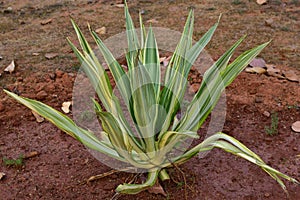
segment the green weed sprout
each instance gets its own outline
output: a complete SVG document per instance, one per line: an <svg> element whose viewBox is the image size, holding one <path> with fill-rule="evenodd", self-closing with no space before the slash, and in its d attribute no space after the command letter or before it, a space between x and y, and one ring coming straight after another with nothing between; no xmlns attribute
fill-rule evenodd
<svg viewBox="0 0 300 200"><path fill-rule="evenodd" d="M279 113L275 112L271 114L271 125L269 126L265 126L265 132L269 135L271 136L279 134L278 133L278 121L279 123L278 114Z"/></svg>
<svg viewBox="0 0 300 200"><path fill-rule="evenodd" d="M19 167L23 165L24 163L23 161L24 157L21 153L17 159L9 159L5 157L2 158L4 165L9 166Z"/></svg>
<svg viewBox="0 0 300 200"><path fill-rule="evenodd" d="M140 16L141 42L139 40L126 4L125 12L128 47L126 56L128 71L121 67L112 54L95 32L90 30L91 34L95 41L105 60L123 100L130 114L131 120L122 113L120 100L114 93L106 71L98 59L78 26L72 21L75 30L79 40L82 51L78 50L72 42L68 40L71 47L82 64L83 70L89 79L100 101L92 100L103 130L101 138L96 136L92 131L82 128L67 116L56 110L38 101L22 97L6 90L7 94L56 125L60 129L81 142L89 148L122 162L129 164L132 168L147 170L149 178L142 184L121 184L116 189L117 193L135 194L154 185L158 178L164 180L169 178L166 168L181 164L185 162L200 152L208 151L216 147L243 158L259 166L280 184L282 188L287 191L281 178L297 183L298 181L270 167L257 155L234 138L221 132L216 133L195 146L186 150L181 154L170 158L169 154L175 147L189 139L199 137L197 132L218 101L222 92L238 75L261 51L268 43L262 44L239 55L233 62L229 63L231 57L244 38L240 39L219 58L205 73L200 87L181 118L176 117L186 91L188 74L194 62L211 39L218 25L219 21L207 31L200 40L192 45L192 39L194 16L193 10L190 11L180 40L168 65L163 79L161 79L161 72L158 49L155 36L151 27L146 32ZM134 122L135 128L129 125L129 119Z"/></svg>

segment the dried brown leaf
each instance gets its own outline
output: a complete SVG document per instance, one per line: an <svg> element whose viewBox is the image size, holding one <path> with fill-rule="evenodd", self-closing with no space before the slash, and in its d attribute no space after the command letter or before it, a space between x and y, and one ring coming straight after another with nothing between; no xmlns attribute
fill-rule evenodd
<svg viewBox="0 0 300 200"><path fill-rule="evenodd" d="M163 63L164 60L166 60L166 57L160 57L159 59L160 63Z"/></svg>
<svg viewBox="0 0 300 200"><path fill-rule="evenodd" d="M69 102L63 102L62 105L61 109L62 109L65 114L66 112L66 114L70 112L70 107L72 103L73 102L67 101Z"/></svg>
<svg viewBox="0 0 300 200"><path fill-rule="evenodd" d="M266 73L266 69L265 69L261 67L249 67L245 69L246 72L253 73L263 74Z"/></svg>
<svg viewBox="0 0 300 200"><path fill-rule="evenodd" d="M106 27L103 27L96 29L95 32L100 35L106 34Z"/></svg>
<svg viewBox="0 0 300 200"><path fill-rule="evenodd" d="M158 181L157 181L154 186L153 186L146 190L150 193L155 194L160 194L166 197L167 195L166 193Z"/></svg>
<svg viewBox="0 0 300 200"><path fill-rule="evenodd" d="M41 21L41 25L43 25L50 24L52 21L51 17L50 19L48 19Z"/></svg>
<svg viewBox="0 0 300 200"><path fill-rule="evenodd" d="M126 5L122 4L115 4L115 6L119 8L122 8Z"/></svg>
<svg viewBox="0 0 300 200"><path fill-rule="evenodd" d="M46 53L45 56L45 58L50 59L52 59L58 56L58 54L56 53Z"/></svg>
<svg viewBox="0 0 300 200"><path fill-rule="evenodd" d="M154 24L159 22L155 19L151 19L146 21L148 23Z"/></svg>
<svg viewBox="0 0 300 200"><path fill-rule="evenodd" d="M37 122L40 123L44 121L44 118L39 115L39 114L34 111L32 111L32 113L36 119Z"/></svg>
<svg viewBox="0 0 300 200"><path fill-rule="evenodd" d="M5 72L9 72L11 75L12 71L13 73L15 69L15 64L13 59L12 61L4 70Z"/></svg>
<svg viewBox="0 0 300 200"><path fill-rule="evenodd" d="M262 5L267 3L267 0L257 0L257 2L256 0L257 4Z"/></svg>
<svg viewBox="0 0 300 200"><path fill-rule="evenodd" d="M283 72L284 76L288 79L287 80L294 82L299 82L299 77L298 76L294 71L291 70Z"/></svg>
<svg viewBox="0 0 300 200"><path fill-rule="evenodd" d="M24 157L24 159L26 159L34 157L40 154L36 151L34 151L27 153Z"/></svg>
<svg viewBox="0 0 300 200"><path fill-rule="evenodd" d="M296 133L300 133L300 121L297 121L293 123L291 127L293 131L298 132Z"/></svg>

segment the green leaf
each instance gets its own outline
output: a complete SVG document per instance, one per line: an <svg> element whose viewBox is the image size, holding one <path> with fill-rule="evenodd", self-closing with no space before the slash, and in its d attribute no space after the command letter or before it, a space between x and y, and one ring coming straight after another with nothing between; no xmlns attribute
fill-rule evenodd
<svg viewBox="0 0 300 200"><path fill-rule="evenodd" d="M128 51L129 59L130 63L134 62L138 55L140 47L136 31L131 17L127 6L127 3L125 3L125 8L124 6L126 25L126 32L128 44ZM133 64L130 64L130 66L128 62L128 67L130 68L134 66Z"/></svg>
<svg viewBox="0 0 300 200"><path fill-rule="evenodd" d="M126 194L136 194L151 187L156 183L159 171L160 170L154 170L156 171L151 171L148 173L148 177L146 181L147 182L145 182L141 184L124 184L120 185L116 188L116 192Z"/></svg>
<svg viewBox="0 0 300 200"><path fill-rule="evenodd" d="M243 158L257 165L263 169L265 171L280 184L280 185L286 192L286 188L284 184L280 178L281 177L297 184L300 184L297 180L290 177L278 171L264 163L264 161L257 155L249 149L244 145L234 138L223 133L217 133L205 139L202 143L201 143L197 145L188 151L184 154L174 159L173 162L177 163L178 164L184 162L192 156L199 152L206 151L210 150L215 147L220 148L226 151Z"/></svg>
<svg viewBox="0 0 300 200"><path fill-rule="evenodd" d="M148 33L145 43L144 56L143 55L144 61L143 59L143 64L147 70L149 74L150 78L155 90L155 98L158 99L160 91L160 63L158 50L156 40L152 29L150 26Z"/></svg>
<svg viewBox="0 0 300 200"><path fill-rule="evenodd" d="M46 105L40 102L19 96L11 92L4 90L4 92L15 99L19 102L37 113L48 120L60 129L81 142L88 147L95 150L103 153L121 161L126 161L117 154L117 152L110 148L109 148L100 141L98 139L92 132L83 129L77 126L70 118L65 115Z"/></svg>
<svg viewBox="0 0 300 200"><path fill-rule="evenodd" d="M156 103L155 96L155 90L148 72L144 65L139 62L139 66L131 70L129 70L128 75L130 79L132 94L131 98L136 125L139 131L141 136L144 140L146 144L146 149L148 153L154 151L154 134L155 126L154 119L156 115L156 109L153 109L153 105L155 107Z"/></svg>

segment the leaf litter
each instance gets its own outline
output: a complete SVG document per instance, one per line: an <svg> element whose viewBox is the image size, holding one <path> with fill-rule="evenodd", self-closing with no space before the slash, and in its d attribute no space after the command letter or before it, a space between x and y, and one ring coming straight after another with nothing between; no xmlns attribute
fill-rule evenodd
<svg viewBox="0 0 300 200"><path fill-rule="evenodd" d="M10 74L14 72L15 70L15 63L13 59L12 61L4 70L4 72L9 72Z"/></svg>

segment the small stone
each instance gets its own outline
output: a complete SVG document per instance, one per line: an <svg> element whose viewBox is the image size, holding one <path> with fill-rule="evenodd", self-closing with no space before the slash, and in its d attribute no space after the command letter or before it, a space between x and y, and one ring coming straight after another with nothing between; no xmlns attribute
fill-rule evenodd
<svg viewBox="0 0 300 200"><path fill-rule="evenodd" d="M37 101L38 100L43 100L49 95L43 90L42 90L36 94Z"/></svg>
<svg viewBox="0 0 300 200"><path fill-rule="evenodd" d="M270 112L266 111L264 111L263 114L264 116L269 117L270 117Z"/></svg>
<svg viewBox="0 0 300 200"><path fill-rule="evenodd" d="M3 60L3 58L0 54L0 60Z"/></svg>
<svg viewBox="0 0 300 200"><path fill-rule="evenodd" d="M298 151L297 147L294 147L293 149L294 151Z"/></svg>
<svg viewBox="0 0 300 200"><path fill-rule="evenodd" d="M17 80L19 82L23 82L23 78L22 77L18 77Z"/></svg>

